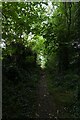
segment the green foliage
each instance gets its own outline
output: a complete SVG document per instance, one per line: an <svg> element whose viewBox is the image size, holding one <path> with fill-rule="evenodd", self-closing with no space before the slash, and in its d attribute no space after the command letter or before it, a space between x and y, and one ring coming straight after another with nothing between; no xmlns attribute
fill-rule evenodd
<svg viewBox="0 0 80 120"><path fill-rule="evenodd" d="M80 103L79 101L80 95L77 95L80 93L79 88L80 90L80 81L79 83L80 76L77 76L79 75L73 73L72 70L70 73L70 71L65 74L66 75L62 75L56 74L53 70L53 73L50 72L50 74L48 71L47 75L46 80L47 78L48 88L51 95L52 95L55 102L56 103L59 110L61 114L59 114L59 116L66 117L66 118L69 117L73 118L77 117L79 118L80 113L80 109L79 105Z"/></svg>
<svg viewBox="0 0 80 120"><path fill-rule="evenodd" d="M16 79L18 80L17 83L14 82L12 77L8 78L5 76L3 76L3 118L13 119L14 117L14 119L19 118L29 118L34 117L34 114L36 110L36 101L37 97L36 97L37 95L36 90L37 84L39 77L39 68L35 69L31 69L30 71L27 71L23 69L18 69L17 73L19 74L15 76L19 78ZM14 71L13 72L14 74Z"/></svg>
<svg viewBox="0 0 80 120"><path fill-rule="evenodd" d="M58 64L57 57L56 53L54 53L48 56L50 57L48 58L46 63L46 67L50 74L51 72L52 74L56 72L57 72L57 68Z"/></svg>
<svg viewBox="0 0 80 120"><path fill-rule="evenodd" d="M10 79L15 83L19 83L18 82L23 79L21 75L21 73L23 69L28 71L28 67L32 67L31 68L35 66L36 68L36 57L38 56L34 55L37 53L35 53L28 47L26 48L22 43L16 42L18 43L13 42L3 50L3 75L5 75L7 79L11 80Z"/></svg>
<svg viewBox="0 0 80 120"><path fill-rule="evenodd" d="M50 77L49 85L50 92L55 93L57 92L56 98L63 102L64 104L66 103L70 103L69 98L71 96L70 100L71 100L75 101L74 92L75 92L79 82L80 74L80 16L80 2L76 3L71 2L57 3L47 2L49 3L43 2L16 2L18 3L12 2L3 2L2 5L2 38L3 52L2 50L3 55L1 59L2 59L3 63L3 73L5 81L4 83L3 81L4 87L5 85L4 92L4 99L6 99L5 95L9 94L5 93L5 88L9 90L11 88L12 92L10 95L13 94L13 89L12 91L13 87L9 87L11 85L9 84L16 85L16 94L17 92L17 87L20 88L21 84L23 84L23 88L26 85L22 82L23 80L25 84L26 83L27 91L28 96L28 86L30 91L32 86L32 92L31 96L28 97L28 100L32 98L33 95L35 90L34 89L36 85L37 80L36 70L34 74L35 67L37 71L37 63L41 65L41 67L46 67L46 71L47 70ZM10 110L11 108L11 102L16 97L15 95L13 99L12 97L9 102L10 102ZM13 112L18 109L18 101L17 104L17 108L15 107L13 108ZM8 88L6 88L5 82L8 84ZM25 95L25 90L21 89L21 94L23 90ZM32 110L32 104L29 106ZM30 114L27 109L27 117L29 113ZM78 109L78 105L76 105L77 110ZM19 116L21 111L19 111ZM68 93L65 92L68 91Z"/></svg>

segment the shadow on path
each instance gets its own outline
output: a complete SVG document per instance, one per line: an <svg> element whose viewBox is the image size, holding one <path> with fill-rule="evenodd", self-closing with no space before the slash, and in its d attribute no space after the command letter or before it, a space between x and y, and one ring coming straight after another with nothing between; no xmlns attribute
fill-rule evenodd
<svg viewBox="0 0 80 120"><path fill-rule="evenodd" d="M46 71L42 70L40 76L41 74L41 77L39 81L37 93L38 99L37 108L38 108L36 113L36 117L39 118L57 118L56 115L54 115L56 112L56 107L54 103L53 104L52 96L49 94L47 84L45 72Z"/></svg>

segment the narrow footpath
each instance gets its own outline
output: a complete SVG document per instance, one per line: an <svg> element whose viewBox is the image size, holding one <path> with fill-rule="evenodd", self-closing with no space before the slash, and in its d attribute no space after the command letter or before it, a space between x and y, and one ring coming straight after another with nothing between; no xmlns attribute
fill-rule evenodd
<svg viewBox="0 0 80 120"><path fill-rule="evenodd" d="M56 112L56 107L54 103L53 104L52 96L49 94L47 84L45 73L44 71L41 71L41 78L38 85L37 95L38 95L37 110L38 111L34 114L36 114L36 118L56 118L57 120L56 114L55 116Z"/></svg>

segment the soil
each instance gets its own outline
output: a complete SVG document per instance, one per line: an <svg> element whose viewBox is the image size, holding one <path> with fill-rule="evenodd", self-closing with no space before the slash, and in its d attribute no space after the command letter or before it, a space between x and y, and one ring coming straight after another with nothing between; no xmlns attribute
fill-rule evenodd
<svg viewBox="0 0 80 120"><path fill-rule="evenodd" d="M41 71L41 77L39 81L37 93L37 99L38 97L37 106L37 112L35 114L37 119L38 118L57 118L56 115L57 117L57 113L55 104L54 104L52 96L49 94L48 89L47 82L45 78L46 78L45 73L44 71Z"/></svg>

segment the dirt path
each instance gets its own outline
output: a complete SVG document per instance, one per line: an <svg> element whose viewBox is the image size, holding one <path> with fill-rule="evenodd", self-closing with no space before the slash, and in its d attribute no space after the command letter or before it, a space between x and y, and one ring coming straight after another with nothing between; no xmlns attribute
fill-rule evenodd
<svg viewBox="0 0 80 120"><path fill-rule="evenodd" d="M36 104L38 104L37 108L38 108L36 113L36 117L39 118L57 118L56 115L53 114L57 113L54 111L56 111L56 107L52 100L52 96L50 95L48 91L47 82L45 78L45 73L43 70L41 73L41 78L38 85L38 94L37 92L38 96L38 103Z"/></svg>

